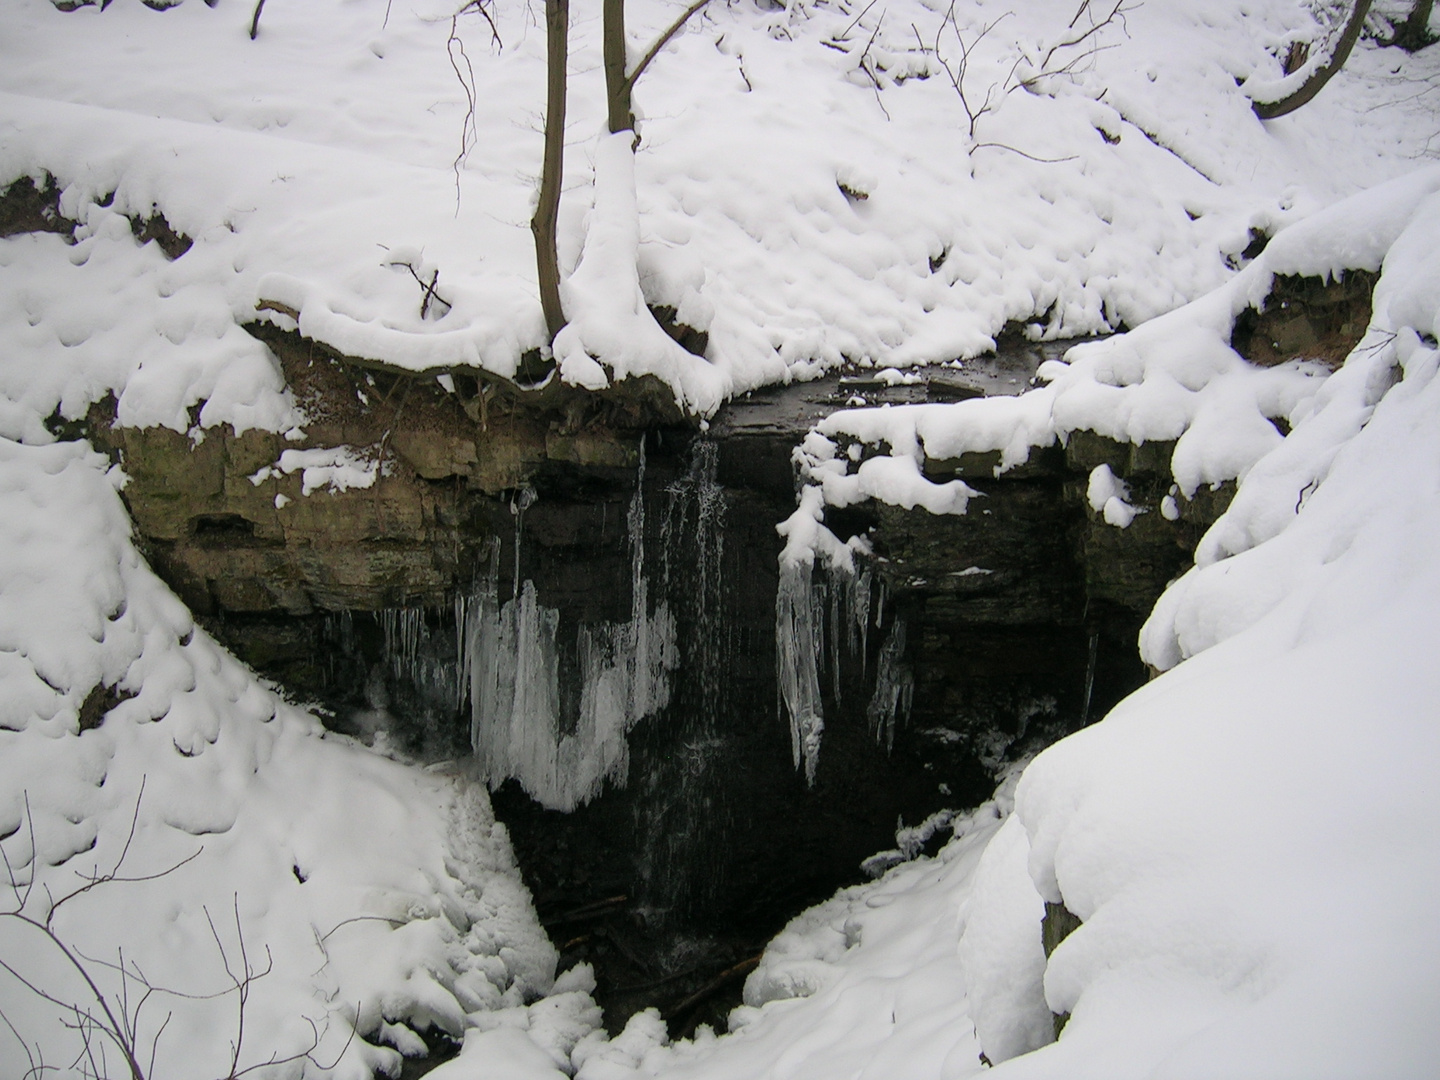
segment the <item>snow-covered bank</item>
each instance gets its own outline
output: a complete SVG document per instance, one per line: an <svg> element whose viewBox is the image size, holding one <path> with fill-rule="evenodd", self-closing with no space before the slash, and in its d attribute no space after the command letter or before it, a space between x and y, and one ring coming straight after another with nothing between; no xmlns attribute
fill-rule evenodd
<svg viewBox="0 0 1440 1080"><path fill-rule="evenodd" d="M1026 461L1033 449L1065 441L1076 430L1092 431L1123 443L1174 442L1170 466L1178 494L1191 499L1199 487L1242 478L1284 442L1277 421L1291 431L1319 409L1333 419L1311 426L1266 468L1272 475L1320 438L1332 444L1354 432L1387 385L1398 328L1425 322L1414 279L1424 282L1421 260L1440 187L1440 169L1431 167L1342 201L1281 232L1253 262L1219 289L1122 336L1075 347L1063 359L1042 364L1038 377L1047 385L1024 394L955 403L839 411L822 421L801 448L801 466L828 506L845 507L870 498L938 513L965 513L975 491L959 480L939 484L922 476L924 461L999 451L998 474ZM1235 319L1248 308L1263 309L1277 274L1333 279L1350 270L1377 271L1390 265L1390 281L1377 292L1377 319L1343 374L1328 387L1325 367L1302 359L1271 368L1256 368L1230 347ZM1262 497L1257 479L1224 529L1202 545L1200 560L1206 564L1274 533L1281 501L1294 509L1302 490L1318 482L1319 474L1298 475L1290 463L1280 492L1272 479ZM791 561L809 547L839 559L834 543L807 526L792 543ZM1116 491L1098 477L1090 495L1099 511ZM813 521L818 510L813 497L797 513L796 521ZM873 456L841 452L857 442L879 449ZM1337 395L1354 404L1337 428ZM1399 294L1404 307L1390 314L1390 296ZM1243 509L1264 498L1266 511ZM1159 666L1168 667L1176 660L1155 655ZM1398 242L1397 265L1385 262ZM1238 529L1254 536L1223 539Z"/></svg>
<svg viewBox="0 0 1440 1080"><path fill-rule="evenodd" d="M395 763L344 738L323 735L318 720L287 704L214 643L136 554L108 461L75 443L35 447L0 440L0 843L12 875L0 887L0 910L45 918L49 903L118 868L118 877L65 902L52 923L60 941L79 956L145 1056L158 1036L153 1076L224 1075L242 1009L227 970L255 973L244 1009L240 1066L307 1053L349 1078L399 1066L385 1043L413 1051L413 1027L435 1026L459 1036L471 1011L520 1006L551 988L555 960L482 787L459 774L427 773ZM99 1018L103 1010L35 927L0 917L0 959L35 986ZM34 1053L51 1066L70 1063L79 1046L54 1009L8 977L0 988L0 1010ZM0 1040L0 1074L26 1076L27 1055L10 1030ZM143 981L165 989L142 1006Z"/></svg>

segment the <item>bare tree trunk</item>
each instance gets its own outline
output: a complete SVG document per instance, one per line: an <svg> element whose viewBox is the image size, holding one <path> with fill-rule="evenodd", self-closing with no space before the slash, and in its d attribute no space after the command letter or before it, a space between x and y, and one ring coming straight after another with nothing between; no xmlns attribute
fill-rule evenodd
<svg viewBox="0 0 1440 1080"><path fill-rule="evenodd" d="M560 277L556 241L559 203L562 180L567 78L568 26L568 0L546 0L547 86L544 153L538 201L531 227L535 242L540 297L549 338L552 342L566 323L559 292Z"/></svg>
<svg viewBox="0 0 1440 1080"><path fill-rule="evenodd" d="M1317 66L1297 90L1278 101L1269 103L1253 102L1253 109L1257 116L1263 120L1273 119L1295 111L1316 96L1323 87L1343 66L1359 37L1372 0L1356 0L1346 27L1328 59Z"/></svg>
<svg viewBox="0 0 1440 1080"><path fill-rule="evenodd" d="M1433 10L1433 0L1415 0L1410 12L1405 21L1396 28L1395 36L1389 43L1412 53L1431 44L1436 40L1429 32L1429 24Z"/></svg>
<svg viewBox="0 0 1440 1080"><path fill-rule="evenodd" d="M634 118L631 106L631 88L633 84L626 71L627 62L624 11L624 0L603 0L603 63L605 75L609 132L614 133L634 129Z"/></svg>

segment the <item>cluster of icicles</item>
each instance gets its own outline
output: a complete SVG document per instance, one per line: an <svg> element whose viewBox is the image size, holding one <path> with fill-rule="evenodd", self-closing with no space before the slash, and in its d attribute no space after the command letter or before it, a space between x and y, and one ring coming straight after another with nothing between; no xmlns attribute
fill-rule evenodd
<svg viewBox="0 0 1440 1080"><path fill-rule="evenodd" d="M779 692L789 718L794 766L803 770L809 786L815 782L824 725L822 699L822 670L829 669L833 700L840 700L842 660L860 664L863 677L870 627L881 628L884 612L885 588L873 582L871 572L846 563L826 562L819 572L811 561L782 558L776 604L776 652ZM880 650L873 693L866 711L871 734L888 752L892 749L897 721L909 716L913 694L913 677L905 661L906 631L904 618L894 617Z"/></svg>
<svg viewBox="0 0 1440 1080"><path fill-rule="evenodd" d="M463 687L469 691L472 721L471 738L480 772L492 787L513 776L544 807L568 812L596 796L607 779L624 785L629 765L627 734L640 720L664 708L670 701L671 677L679 662L675 621L663 597L650 611L649 584L644 573L644 447L638 484L630 504L628 524L632 564L632 612L629 621L579 626L577 647L581 690L578 720L562 725L558 637L559 612L540 603L533 581L519 581L519 555L524 512L534 497L527 489L516 501L516 566L510 600L499 603L500 547L492 542L487 573L481 577L476 593L457 610Z"/></svg>
<svg viewBox="0 0 1440 1080"><path fill-rule="evenodd" d="M544 807L568 812L596 797L607 782L624 787L629 771L629 733L639 722L667 708L682 661L676 613L670 601L671 549L683 540L688 585L699 590L690 637L723 639L727 619L719 563L723 545L724 493L715 480L716 447L698 442L688 477L668 488L671 504L662 524L663 577L654 591L645 566L645 466L643 443L636 487L626 515L631 562L631 612L628 621L578 625L574 652L560 647L561 613L541 603L534 582L520 577L520 560L525 514L537 496L523 488L512 503L516 530L509 600L500 602L501 544L493 539L473 592L455 599L456 664L424 646L429 633L422 608L393 609L380 613L387 657L395 676L434 688L462 708L470 702L471 741L480 774L493 789L511 777ZM852 559L813 561L782 556L776 600L776 666L779 695L789 719L794 766L814 785L823 730L822 686L828 674L832 701L840 701L842 663L866 672L870 629L884 625L885 588ZM904 656L906 630L903 618L892 617L877 658L867 715L872 737L889 752L898 723L909 713L913 684ZM725 678L720 652L692 640L683 677L714 683ZM578 709L562 710L562 678L579 687ZM578 672L560 670L571 654ZM715 697L712 685L702 697Z"/></svg>

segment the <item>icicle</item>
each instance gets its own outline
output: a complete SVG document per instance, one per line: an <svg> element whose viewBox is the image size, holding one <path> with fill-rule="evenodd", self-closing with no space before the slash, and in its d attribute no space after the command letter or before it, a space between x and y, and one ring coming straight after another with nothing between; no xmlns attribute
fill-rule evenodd
<svg viewBox="0 0 1440 1080"><path fill-rule="evenodd" d="M777 676L785 704L789 713L793 764L798 770L803 764L807 783L813 786L824 725L817 666L820 653L820 634L812 588L812 564L804 561L782 561L777 596Z"/></svg>
<svg viewBox="0 0 1440 1080"><path fill-rule="evenodd" d="M1087 666L1085 678L1081 722L1082 727L1089 724L1098 650L1098 631L1092 630L1089 635L1087 655Z"/></svg>
<svg viewBox="0 0 1440 1080"><path fill-rule="evenodd" d="M518 597L520 593L521 555L524 513L538 498L536 491L529 484L518 490L510 508L516 522L513 578L511 598Z"/></svg>
<svg viewBox="0 0 1440 1080"><path fill-rule="evenodd" d="M457 593L453 601L456 657L455 688L455 705L457 709L463 708L469 687L469 658L465 643L465 638L468 615L469 598L462 593Z"/></svg>
<svg viewBox="0 0 1440 1080"><path fill-rule="evenodd" d="M851 618L848 630L850 650L859 656L861 663L861 672L863 677L868 663L868 635L872 590L872 575L868 568L850 576L850 610Z"/></svg>
<svg viewBox="0 0 1440 1080"><path fill-rule="evenodd" d="M841 607L847 596L849 583L838 580L836 573L832 568L829 581L825 589L827 594L829 617L827 631L829 651L828 657L832 684L832 695L837 702L841 696L840 676L841 658Z"/></svg>
<svg viewBox="0 0 1440 1080"><path fill-rule="evenodd" d="M913 674L904 659L906 643L906 625L904 619L896 618L882 647L877 666L876 684L867 712L870 730L877 743L885 746L887 754L892 750L898 715L902 719L908 718L913 698Z"/></svg>

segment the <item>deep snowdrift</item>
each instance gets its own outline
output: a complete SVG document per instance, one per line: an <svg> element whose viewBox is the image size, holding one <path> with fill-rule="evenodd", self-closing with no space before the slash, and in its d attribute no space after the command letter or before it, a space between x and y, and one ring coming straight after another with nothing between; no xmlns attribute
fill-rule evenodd
<svg viewBox="0 0 1440 1080"><path fill-rule="evenodd" d="M118 1017L128 997L135 1044L147 1054L163 1024L154 1075L223 1075L239 1027L239 994L225 970L267 972L249 985L239 1066L307 1052L352 1078L399 1064L392 1052L349 1037L353 1024L372 1041L414 1047L404 1023L462 1032L467 1011L521 1005L552 987L555 960L481 785L456 775L407 768L322 729L316 719L285 703L211 640L136 554L108 460L76 443L28 446L0 439L0 837L10 876L0 881L0 908L45 920L50 904L98 875L119 874L61 906L52 925L62 943L80 956ZM37 987L99 1017L103 1010L36 927L0 917L0 959ZM0 1005L11 1024L49 1065L69 1064L79 1047L44 1001L7 978ZM23 1050L8 1031L0 1042L0 1073L25 1075ZM139 977L165 989L141 1009ZM110 687L108 716L86 709L87 697L102 701ZM107 967L123 961L127 979Z"/></svg>

